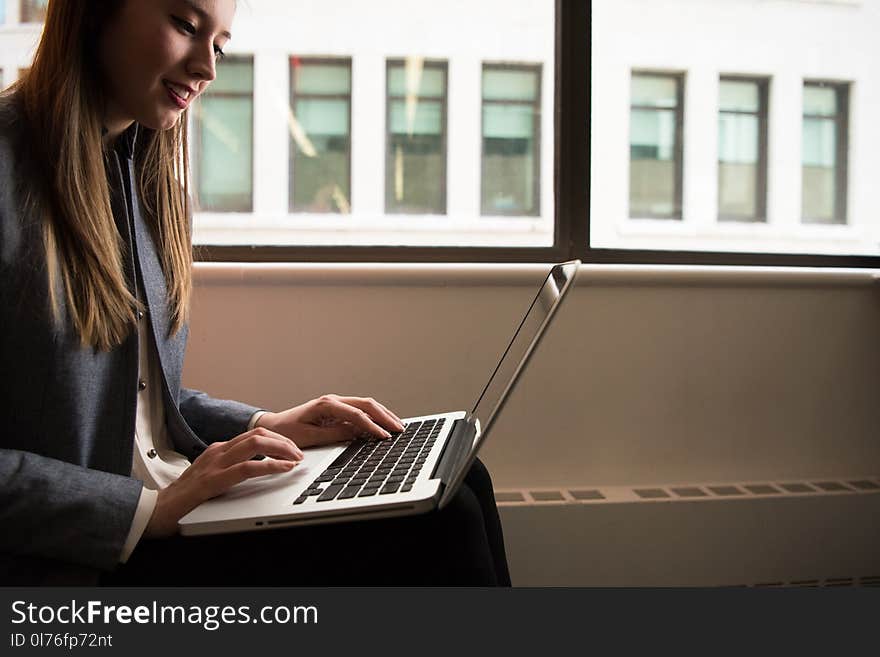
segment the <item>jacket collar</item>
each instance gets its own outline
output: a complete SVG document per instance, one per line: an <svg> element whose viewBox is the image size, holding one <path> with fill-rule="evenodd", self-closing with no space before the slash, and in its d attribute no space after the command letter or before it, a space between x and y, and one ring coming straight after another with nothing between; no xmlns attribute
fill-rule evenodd
<svg viewBox="0 0 880 657"><path fill-rule="evenodd" d="M133 158L136 143L139 132L139 123L133 122L114 142L113 148L122 158L129 159ZM107 133L107 129L102 126L102 136Z"/></svg>

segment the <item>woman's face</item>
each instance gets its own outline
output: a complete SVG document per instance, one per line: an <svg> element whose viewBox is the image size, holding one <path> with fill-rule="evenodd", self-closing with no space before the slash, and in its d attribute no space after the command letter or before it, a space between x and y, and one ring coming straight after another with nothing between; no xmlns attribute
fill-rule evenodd
<svg viewBox="0 0 880 657"><path fill-rule="evenodd" d="M134 121L152 129L161 130L173 127L183 112L216 76L216 64L229 38L236 0L125 0L119 11L104 27L99 46L99 63L104 77L107 104L103 122L111 138L119 135Z"/></svg>

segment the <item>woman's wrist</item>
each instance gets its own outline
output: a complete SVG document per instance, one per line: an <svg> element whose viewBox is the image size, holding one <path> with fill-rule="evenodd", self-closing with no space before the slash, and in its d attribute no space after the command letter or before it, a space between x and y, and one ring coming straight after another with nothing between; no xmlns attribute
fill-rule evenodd
<svg viewBox="0 0 880 657"><path fill-rule="evenodd" d="M144 532L145 536L149 538L157 538L173 536L178 533L178 520L188 512L181 504L182 500L178 494L176 482L158 492L157 500L151 517Z"/></svg>
<svg viewBox="0 0 880 657"><path fill-rule="evenodd" d="M276 414L268 411L262 411L252 424L253 428L262 427L273 431L274 421Z"/></svg>
<svg viewBox="0 0 880 657"><path fill-rule="evenodd" d="M251 417L248 423L247 429L251 430L259 426L264 426L259 422L263 417L269 413L269 411L263 410L259 410L254 413Z"/></svg>

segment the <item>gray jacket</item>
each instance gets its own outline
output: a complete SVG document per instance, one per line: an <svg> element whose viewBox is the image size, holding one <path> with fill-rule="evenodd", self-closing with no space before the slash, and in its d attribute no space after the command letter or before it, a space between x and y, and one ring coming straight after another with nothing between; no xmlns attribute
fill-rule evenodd
<svg viewBox="0 0 880 657"><path fill-rule="evenodd" d="M35 173L27 171L21 154L28 148L15 102L7 97L0 99L0 528L0 584L96 584L101 571L111 570L118 564L143 485L131 476L138 379L138 340L149 339L157 348L164 377L161 383L168 430L175 449L193 460L210 442L228 439L244 431L256 407L210 397L201 392L181 387L181 372L187 337L185 329L171 336L164 277L151 233L142 217L132 174L137 127L122 136L107 161L112 207L124 244L135 245L126 256L129 285L139 284L151 322L148 336L134 331L122 345L108 352L82 347L71 328L53 324L49 305L45 257L38 220L23 208L23 182Z"/></svg>

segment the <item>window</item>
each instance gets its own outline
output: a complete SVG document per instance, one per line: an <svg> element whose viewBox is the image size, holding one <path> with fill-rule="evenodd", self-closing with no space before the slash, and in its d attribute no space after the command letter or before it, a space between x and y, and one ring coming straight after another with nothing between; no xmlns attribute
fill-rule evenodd
<svg viewBox="0 0 880 657"><path fill-rule="evenodd" d="M21 0L21 23L40 23L45 21L48 0Z"/></svg>
<svg viewBox="0 0 880 657"><path fill-rule="evenodd" d="M194 217L194 240L206 258L232 260L545 261L579 257L588 262L880 266L880 206L870 184L880 172L877 116L880 80L868 67L880 30L880 12L867 0L697 2L693 0L493 0L455 5L454 11L440 12L426 0L413 0L402 13L397 4L329 0L300 7L275 0L249 0L236 17L229 53L245 48L255 63L245 82L223 84L232 62L221 64L221 79L192 112L193 193L203 202ZM7 25L34 20L27 28L0 30L0 52L7 85L31 62L46 1L4 0ZM301 80L293 73L295 54L304 68ZM305 135L313 152L296 140ZM330 111L321 103L339 101Z"/></svg>
<svg viewBox="0 0 880 657"><path fill-rule="evenodd" d="M410 57L405 60L389 60L387 64L387 121L386 176L386 212L410 214L446 214L446 108L447 66L445 62L427 61L419 57Z"/></svg>
<svg viewBox="0 0 880 657"><path fill-rule="evenodd" d="M766 221L767 103L767 81L732 77L724 77L720 79L719 93L718 160L718 220L747 221Z"/></svg>
<svg viewBox="0 0 880 657"><path fill-rule="evenodd" d="M878 143L877 116L880 80L864 69L865 53L873 50L880 24L876 3L862 0L758 2L749 0L653 2L649 0L591 0L588 20L591 34L587 56L591 70L589 94L584 101L591 115L589 135L590 183L585 259L611 262L699 264L825 265L865 263L877 267L880 254L880 205L869 184L880 172L880 151L868 145ZM563 126L559 150L579 134L564 122L573 105L563 93L557 115ZM563 88L578 83L563 77Z"/></svg>
<svg viewBox="0 0 880 657"><path fill-rule="evenodd" d="M259 42L231 40L229 54L246 45L255 62L253 88L253 209L230 216L209 209L195 213L193 238L212 258L294 260L422 258L516 259L531 262L555 246L554 152L555 94L546 86L555 80L555 2L549 1L508 0L503 14L480 3L439 14L424 0L400 13L391 4L357 3L329 0L298 12L272 0L249 0L249 9L236 15L234 34L262 35ZM502 62L535 83L533 136L521 125L515 135L505 131L504 157L490 156L489 170L501 170L509 178L483 188L483 71L487 63L497 68ZM483 213L483 195L495 195L495 214ZM511 89L497 100L516 105L521 90ZM347 28L339 30L339 15L345 15ZM487 129L508 130L489 120ZM505 38L486 39L488 32Z"/></svg>
<svg viewBox="0 0 880 657"><path fill-rule="evenodd" d="M803 92L802 185L802 216L804 223L829 224L846 224L847 165L847 129L848 87L844 84L820 82L805 82Z"/></svg>
<svg viewBox="0 0 880 657"><path fill-rule="evenodd" d="M351 211L350 174L351 136L351 59L323 60L311 60L294 57L290 61L291 90L290 165L291 177L289 206L292 212L331 212L347 214Z"/></svg>
<svg viewBox="0 0 880 657"><path fill-rule="evenodd" d="M482 78L482 215L538 215L540 204L540 160L541 66L484 64Z"/></svg>
<svg viewBox="0 0 880 657"><path fill-rule="evenodd" d="M253 206L253 60L249 57L229 57L217 68L217 77L204 95L194 105L193 166L197 188L196 200L198 210L219 212L250 211Z"/></svg>
<svg viewBox="0 0 880 657"><path fill-rule="evenodd" d="M682 219L682 126L683 120L682 97L683 78L679 75L644 73L633 72L631 79L630 148L630 217L635 218L655 218Z"/></svg>

